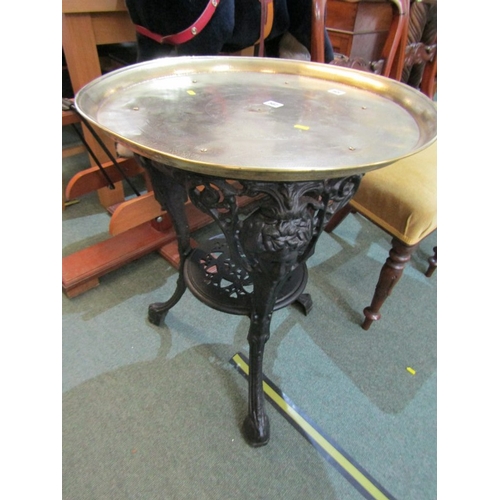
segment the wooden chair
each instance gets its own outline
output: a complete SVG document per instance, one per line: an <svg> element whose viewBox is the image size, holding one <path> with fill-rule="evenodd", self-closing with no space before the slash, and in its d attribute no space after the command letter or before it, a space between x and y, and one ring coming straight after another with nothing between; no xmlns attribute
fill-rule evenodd
<svg viewBox="0 0 500 500"><path fill-rule="evenodd" d="M408 6L409 0L328 0L326 16L327 29L336 53L333 64L371 72L400 80L402 69L402 60L399 60L399 45L405 30L409 11ZM339 43L335 43L337 38Z"/></svg>
<svg viewBox="0 0 500 500"><path fill-rule="evenodd" d="M381 319L380 309L402 275L404 268L421 241L437 229L437 142L422 151L382 169L370 172L365 175L355 196L344 209L334 215L324 230L330 233L350 212L357 212L378 226L392 237L392 247L380 274L370 306L364 309L365 319L361 327L367 331L373 322ZM397 46L392 65L397 64L399 72L403 69L407 45L408 23L408 16L405 14L400 39L392 39ZM426 276L431 277L437 265L437 246L429 260ZM321 29L314 32L318 38L317 45L321 46ZM403 11L408 13L409 1L404 0ZM313 55L321 62L321 55L319 51ZM317 22L321 22L321 17L318 13ZM319 4L316 9L322 9Z"/></svg>
<svg viewBox="0 0 500 500"><path fill-rule="evenodd" d="M404 82L413 87L419 89L429 97L434 98L436 91L437 84L436 80L437 74L437 0L410 0L410 7L407 40L405 51L404 65L400 81Z"/></svg>
<svg viewBox="0 0 500 500"><path fill-rule="evenodd" d="M373 171L365 175L357 193L347 206L333 217L324 229L329 233L351 212L357 212L378 226L392 237L392 247L380 274L370 306L364 309L365 320L361 326L367 331L373 322L381 319L380 309L402 275L406 265L422 240L437 229L437 144L436 142L425 150L382 169ZM437 246L434 255L430 258L426 276L430 277L437 266Z"/></svg>

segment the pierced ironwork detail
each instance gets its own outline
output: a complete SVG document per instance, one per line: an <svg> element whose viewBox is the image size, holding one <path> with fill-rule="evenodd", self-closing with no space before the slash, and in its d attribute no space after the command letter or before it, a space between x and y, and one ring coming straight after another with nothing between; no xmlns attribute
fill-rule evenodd
<svg viewBox="0 0 500 500"><path fill-rule="evenodd" d="M319 235L333 213L347 203L357 190L361 179L361 174L345 178L321 181L293 182L228 181L217 178L199 178L189 187L189 196L194 205L212 216L225 235L233 257L248 272L265 269L270 271L264 263L279 262L279 266L284 268L277 274L287 274L311 255ZM239 207L237 200L240 196L250 198L254 201L244 207Z"/></svg>
<svg viewBox="0 0 500 500"><path fill-rule="evenodd" d="M243 296L249 297L253 290L253 284L247 272L241 267L236 265L230 257L225 251L225 245L221 242L216 242L213 248L202 258L198 261L204 272L205 277L204 284L217 288L224 294L231 298L236 299Z"/></svg>

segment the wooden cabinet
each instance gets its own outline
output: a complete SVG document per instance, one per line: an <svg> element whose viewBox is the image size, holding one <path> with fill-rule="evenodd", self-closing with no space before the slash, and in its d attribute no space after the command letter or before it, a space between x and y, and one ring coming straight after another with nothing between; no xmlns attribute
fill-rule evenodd
<svg viewBox="0 0 500 500"><path fill-rule="evenodd" d="M393 14L393 8L390 1L384 1L362 0L358 1L340 0L328 0L327 5L326 23L327 31L335 53L345 55L349 57L359 57L371 61L379 59L392 22Z"/></svg>

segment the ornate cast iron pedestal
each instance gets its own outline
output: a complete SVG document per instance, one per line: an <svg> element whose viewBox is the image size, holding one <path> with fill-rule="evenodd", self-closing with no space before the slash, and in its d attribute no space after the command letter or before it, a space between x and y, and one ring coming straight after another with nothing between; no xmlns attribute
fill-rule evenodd
<svg viewBox="0 0 500 500"><path fill-rule="evenodd" d="M170 299L163 303L150 304L148 320L157 325L161 324L167 313L180 299L188 287L198 299L211 307L228 313L248 315L251 321L248 334L249 350L249 381L248 414L244 423L244 434L251 445L260 446L267 443L270 435L268 418L265 412L262 379L262 367L264 348L270 334L270 324L273 311L296 301L302 304L307 314L312 304L308 295L303 293L307 280L306 260L313 254L316 243L324 226L334 212L346 204L355 193L360 182L361 174L321 181L288 182L230 181L217 177L201 175L178 169L141 157L137 157L149 173L157 200L170 215L178 237L180 268L176 290ZM212 216L224 234L224 238L214 240L207 250L192 249L184 205L188 196L196 207ZM240 208L237 200L250 197L250 203Z"/></svg>

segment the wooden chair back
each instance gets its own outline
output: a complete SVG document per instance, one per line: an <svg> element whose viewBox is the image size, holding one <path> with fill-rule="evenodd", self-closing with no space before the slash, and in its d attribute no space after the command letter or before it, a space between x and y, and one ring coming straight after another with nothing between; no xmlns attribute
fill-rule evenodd
<svg viewBox="0 0 500 500"><path fill-rule="evenodd" d="M410 6L407 37L405 37L406 43L404 47L404 65L402 73L401 80L411 86L419 89L430 98L434 97L436 90L437 64L437 0L419 0L421 1L410 0Z"/></svg>
<svg viewBox="0 0 500 500"><path fill-rule="evenodd" d="M371 61L367 61L355 56L345 55L340 55L334 60L333 64L367 70L385 76L400 80L402 74L404 63L404 54L401 53L401 43L406 37L408 28L409 0L381 0L376 3L382 3L386 2L391 4L393 15L389 30L380 55L379 59ZM326 18L327 0L313 0L313 16L312 43L311 60L318 62L324 62L322 54L318 48L322 46L322 41L324 41L324 29L326 25ZM371 0L357 0L361 2L373 1Z"/></svg>

